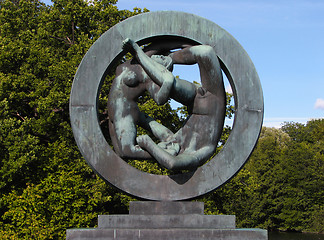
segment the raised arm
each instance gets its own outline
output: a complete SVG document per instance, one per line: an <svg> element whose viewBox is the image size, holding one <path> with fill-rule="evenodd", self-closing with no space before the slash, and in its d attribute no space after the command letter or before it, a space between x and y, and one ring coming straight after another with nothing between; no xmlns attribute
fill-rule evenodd
<svg viewBox="0 0 324 240"><path fill-rule="evenodd" d="M170 94L174 81L174 77L172 73L164 66L158 62L158 59L154 60L146 54L144 52L134 41L130 39L126 39L123 43L124 45L124 49L130 50L135 52L135 56L144 70L147 74L156 84L160 86L160 89L156 93L156 94L152 96L155 101L160 105L166 103L170 96ZM162 64L163 59L161 59Z"/></svg>
<svg viewBox="0 0 324 240"><path fill-rule="evenodd" d="M166 67L155 61L145 54L143 50L139 47L137 43L136 43L132 40L128 38L123 41L124 49L129 50L129 51L134 50L135 54L135 56L145 71L152 79L152 80L160 86L162 85L165 79L169 79L171 78L173 79L174 77L171 72L166 69Z"/></svg>

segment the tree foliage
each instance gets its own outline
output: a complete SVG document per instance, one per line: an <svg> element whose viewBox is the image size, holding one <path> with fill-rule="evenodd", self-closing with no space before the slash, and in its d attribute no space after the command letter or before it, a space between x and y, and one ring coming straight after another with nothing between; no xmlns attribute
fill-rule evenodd
<svg viewBox="0 0 324 240"><path fill-rule="evenodd" d="M73 138L69 122L68 104L71 86L76 69L87 50L100 35L117 23L131 16L140 13L141 9L135 9L134 12L117 10L114 0L94 1L90 4L82 0L55 0L50 7L37 0L0 1L0 159L0 239L7 239L63 239L67 228L96 226L97 214L119 213L127 211L127 197L108 186L90 170L78 150Z"/></svg>
<svg viewBox="0 0 324 240"><path fill-rule="evenodd" d="M210 213L219 212L225 214L235 214L241 227L258 227L272 230L295 231L303 231L324 232L324 207L323 209L324 186L324 119L310 121L305 125L297 123L285 123L281 129L268 128L263 127L257 146L248 162L242 170L227 184L206 198L209 208L216 209Z"/></svg>

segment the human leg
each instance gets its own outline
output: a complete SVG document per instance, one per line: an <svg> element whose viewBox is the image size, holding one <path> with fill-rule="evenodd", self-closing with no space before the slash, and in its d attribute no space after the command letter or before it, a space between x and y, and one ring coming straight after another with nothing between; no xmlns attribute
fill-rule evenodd
<svg viewBox="0 0 324 240"><path fill-rule="evenodd" d="M163 166L170 170L181 170L194 169L203 164L212 154L214 150L214 147L208 145L201 148L197 150L188 150L175 156L171 154L173 152L168 151L155 143L148 135L142 135L135 138L140 146L151 154L153 158L154 158Z"/></svg>
<svg viewBox="0 0 324 240"><path fill-rule="evenodd" d="M121 158L128 159L152 159L152 157L149 153L145 151L136 144L136 136L137 134L136 125L131 115L127 115L122 118L119 118L118 121L114 121L113 128L110 132L110 134L115 141L114 147L115 145L117 150L116 152Z"/></svg>
<svg viewBox="0 0 324 240"><path fill-rule="evenodd" d="M173 135L173 132L163 125L159 123L149 116L148 115L141 112L139 114L139 125L145 129L149 131L157 138L161 141L166 141L169 137Z"/></svg>

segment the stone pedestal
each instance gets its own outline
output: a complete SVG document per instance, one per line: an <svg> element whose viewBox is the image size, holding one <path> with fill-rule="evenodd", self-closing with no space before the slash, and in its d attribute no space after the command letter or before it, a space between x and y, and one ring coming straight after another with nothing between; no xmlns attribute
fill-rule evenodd
<svg viewBox="0 0 324 240"><path fill-rule="evenodd" d="M267 231L260 229L235 229L235 215L204 215L204 208L203 203L199 202L131 202L130 205L129 215L100 215L98 218L98 228L86 229L71 229L67 230L67 240L107 240L120 239L130 240L134 239L149 240L199 240L203 239L232 240L268 240Z"/></svg>

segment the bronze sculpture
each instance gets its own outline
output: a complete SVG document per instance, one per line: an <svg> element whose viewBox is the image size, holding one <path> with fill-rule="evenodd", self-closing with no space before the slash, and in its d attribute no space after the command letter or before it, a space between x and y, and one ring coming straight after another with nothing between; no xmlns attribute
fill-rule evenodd
<svg viewBox="0 0 324 240"><path fill-rule="evenodd" d="M190 14L180 12L165 11L142 14L121 22L109 30L98 39L89 50L81 62L72 85L70 104L70 110L71 124L75 139L81 152L85 159L95 172L107 182L129 194L143 199L169 201L189 199L205 194L217 188L234 176L244 164L250 155L257 141L262 124L263 114L263 98L261 85L253 63L241 45L228 33L216 24L203 18ZM127 37L135 40L139 45L143 45L154 42L166 42L170 44L173 40L191 45L208 45L212 47L216 54L222 70L231 84L235 101L235 112L233 128L226 143L220 152L214 156L211 160L191 171L178 173L171 175L157 175L138 170L120 158L108 143L103 134L98 121L98 98L102 84L107 74L125 53L122 42ZM217 89L215 85L207 88L209 91ZM156 54L169 55L163 52Z"/></svg>
<svg viewBox="0 0 324 240"><path fill-rule="evenodd" d="M139 64L129 61L121 65L122 70L118 68L114 84L110 92L108 104L108 111L112 113L110 117L110 132L116 152L122 157L127 157L129 152L131 158L141 157L148 158L152 155L162 166L173 170L194 169L203 164L215 151L222 130L225 114L225 93L221 70L217 56L212 47L205 45L187 46L180 50L172 52L168 56L158 55L152 55L152 51L144 52L132 39L125 39L124 48L134 53ZM142 113L138 109L133 99L146 88L150 93L154 100L159 104L166 102L171 97L188 106L189 116L184 126L174 134L169 130ZM202 86L198 86L187 81L175 78L170 71L172 64L197 64L200 70ZM136 127L135 123L140 124L151 131L161 142L157 144L147 135L137 137L138 145L149 152L150 156L135 144ZM119 125L116 128L114 122ZM123 113L120 111L128 111Z"/></svg>

